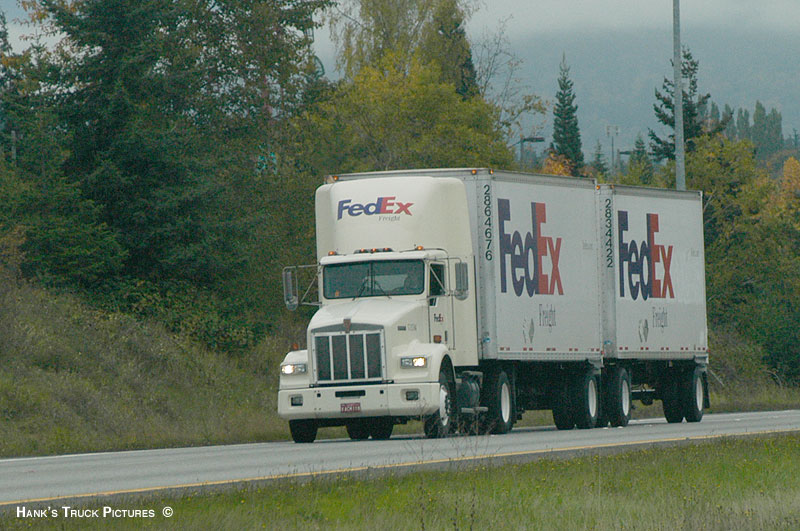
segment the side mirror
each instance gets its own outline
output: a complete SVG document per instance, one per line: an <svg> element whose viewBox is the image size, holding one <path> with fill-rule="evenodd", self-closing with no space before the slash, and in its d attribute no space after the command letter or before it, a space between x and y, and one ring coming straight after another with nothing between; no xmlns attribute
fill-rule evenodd
<svg viewBox="0 0 800 531"><path fill-rule="evenodd" d="M466 262L459 262L455 264L455 297L459 300L464 300L468 297L469 284L468 267Z"/></svg>
<svg viewBox="0 0 800 531"><path fill-rule="evenodd" d="M284 268L282 277L283 281L284 301L286 306L289 311L293 311L297 309L299 305L299 299L297 279L297 267L287 267Z"/></svg>

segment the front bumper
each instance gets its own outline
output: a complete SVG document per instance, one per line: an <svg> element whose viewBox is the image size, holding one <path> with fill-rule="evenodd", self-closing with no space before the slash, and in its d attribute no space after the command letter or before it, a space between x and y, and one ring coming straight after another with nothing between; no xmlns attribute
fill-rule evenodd
<svg viewBox="0 0 800 531"><path fill-rule="evenodd" d="M302 419L332 419L345 420L354 418L384 416L403 417L416 417L432 414L439 409L439 382L429 382L427 383L407 383L306 388L278 390L278 415L287 420ZM416 390L418 399L409 401L409 391L412 396ZM301 401L302 405L292 405L292 398L296 404Z"/></svg>

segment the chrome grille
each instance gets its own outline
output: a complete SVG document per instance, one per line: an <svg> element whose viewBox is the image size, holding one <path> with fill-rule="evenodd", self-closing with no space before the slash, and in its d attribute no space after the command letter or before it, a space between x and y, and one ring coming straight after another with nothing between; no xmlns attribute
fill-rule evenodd
<svg viewBox="0 0 800 531"><path fill-rule="evenodd" d="M382 380L383 374L382 336L381 331L352 332L348 334L342 331L333 333L315 334L313 339L315 368L318 382L325 383L334 383L354 381Z"/></svg>

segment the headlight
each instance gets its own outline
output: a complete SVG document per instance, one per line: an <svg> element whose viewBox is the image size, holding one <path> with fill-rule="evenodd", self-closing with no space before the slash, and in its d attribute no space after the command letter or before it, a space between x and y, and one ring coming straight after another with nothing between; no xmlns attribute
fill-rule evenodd
<svg viewBox="0 0 800 531"><path fill-rule="evenodd" d="M304 363L300 364L285 364L281 366L281 374L289 376L287 375L303 374L307 372L307 365Z"/></svg>
<svg viewBox="0 0 800 531"><path fill-rule="evenodd" d="M423 356L416 356L414 357L405 357L401 358L400 363L402 368L427 368L427 358Z"/></svg>

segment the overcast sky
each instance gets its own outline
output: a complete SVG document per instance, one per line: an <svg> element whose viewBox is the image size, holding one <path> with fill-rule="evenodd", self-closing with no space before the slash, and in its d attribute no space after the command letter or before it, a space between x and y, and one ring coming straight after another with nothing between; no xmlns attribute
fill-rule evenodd
<svg viewBox="0 0 800 531"><path fill-rule="evenodd" d="M468 27L471 37L478 38L486 32L494 32L502 20L506 22L506 34L512 44L536 35L581 31L592 33L614 31L635 31L646 29L672 36L673 0L478 0L480 8L473 16ZM683 0L680 5L682 30L689 36L698 29L727 29L747 28L753 30L789 32L800 32L800 0ZM317 52L328 70L332 70L334 53L327 27L317 30Z"/></svg>
<svg viewBox="0 0 800 531"><path fill-rule="evenodd" d="M491 30L497 27L498 21L508 19L507 29L509 38L514 39L542 32L617 30L649 28L658 31L671 32L673 1L667 0L478 0L480 8L471 21L469 27L471 33L476 37L486 28ZM681 23L689 30L693 27L713 27L773 29L779 31L800 31L800 0L684 0L681 4ZM24 15L16 0L0 0L0 8L6 12L10 36L15 47L21 46L19 36L26 30L13 20ZM327 29L319 31L318 39L321 56L332 56L328 49L330 45Z"/></svg>
<svg viewBox="0 0 800 531"><path fill-rule="evenodd" d="M473 20L473 25L482 22L484 18L514 16L509 28L512 37L531 32L546 31L559 31L563 29L607 29L646 28L671 30L673 1L667 0L485 0L484 6ZM681 21L688 26L702 25L736 27L747 25L797 30L800 26L800 0L682 0L681 5Z"/></svg>

